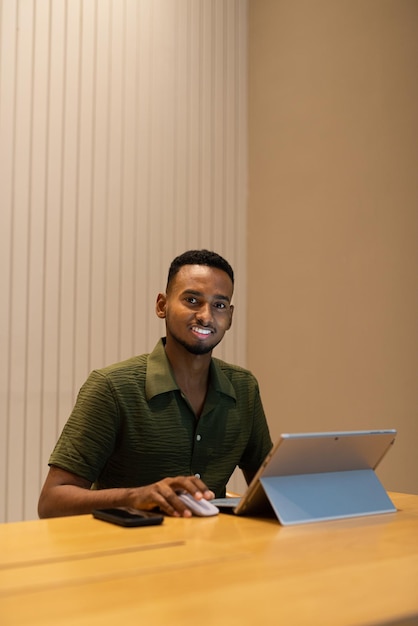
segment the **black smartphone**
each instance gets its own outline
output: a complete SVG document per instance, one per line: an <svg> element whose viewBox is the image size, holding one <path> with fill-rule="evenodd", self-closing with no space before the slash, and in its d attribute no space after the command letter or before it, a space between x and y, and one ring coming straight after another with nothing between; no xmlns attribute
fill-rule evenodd
<svg viewBox="0 0 418 626"><path fill-rule="evenodd" d="M164 516L158 513L140 510L124 507L114 507L116 508L102 509L97 509L92 512L93 516L98 519L126 527L133 527L153 525L158 525L163 522Z"/></svg>

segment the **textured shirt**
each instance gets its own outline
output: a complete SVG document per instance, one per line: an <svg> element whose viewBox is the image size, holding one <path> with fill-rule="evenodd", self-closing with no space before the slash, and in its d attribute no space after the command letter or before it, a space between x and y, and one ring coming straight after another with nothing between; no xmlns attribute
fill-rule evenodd
<svg viewBox="0 0 418 626"><path fill-rule="evenodd" d="M237 465L244 470L256 471L272 446L256 379L249 371L216 358L211 359L208 391L201 416L198 420L178 386L164 349L164 340L160 340L152 353L138 356L93 372L80 390L76 403L48 463L61 468L93 482L95 488L128 487L143 486L171 476L198 475L218 497L224 496L226 484Z"/></svg>

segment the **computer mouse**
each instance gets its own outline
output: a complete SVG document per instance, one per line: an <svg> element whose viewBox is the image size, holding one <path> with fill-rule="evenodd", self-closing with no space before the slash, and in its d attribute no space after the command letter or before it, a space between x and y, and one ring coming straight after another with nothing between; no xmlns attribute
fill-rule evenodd
<svg viewBox="0 0 418 626"><path fill-rule="evenodd" d="M213 516L219 514L219 509L209 501L203 498L200 500L196 500L190 493L186 492L181 492L178 496L192 513L193 515L200 516Z"/></svg>

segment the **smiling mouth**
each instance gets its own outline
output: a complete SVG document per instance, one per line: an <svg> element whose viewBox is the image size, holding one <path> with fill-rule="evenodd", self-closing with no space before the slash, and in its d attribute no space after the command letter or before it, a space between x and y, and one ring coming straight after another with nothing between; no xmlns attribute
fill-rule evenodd
<svg viewBox="0 0 418 626"><path fill-rule="evenodd" d="M211 334L212 334L212 330L195 326L193 326L192 329L192 331L202 336L207 336Z"/></svg>

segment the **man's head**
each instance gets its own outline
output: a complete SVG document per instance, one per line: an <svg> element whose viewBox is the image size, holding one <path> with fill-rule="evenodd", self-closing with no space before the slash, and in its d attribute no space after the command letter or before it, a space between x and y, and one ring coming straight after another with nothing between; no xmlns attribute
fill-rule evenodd
<svg viewBox="0 0 418 626"><path fill-rule="evenodd" d="M226 260L218 254L214 252L204 249L200 250L189 250L178 256L172 261L169 269L166 290L168 292L172 281L183 265L205 265L209 267L213 267L221 270L227 273L234 285L234 273L232 268Z"/></svg>
<svg viewBox="0 0 418 626"><path fill-rule="evenodd" d="M172 263L169 270L166 293L158 295L156 306L157 316L166 321L167 346L185 349L191 354L200 355L209 354L222 339L232 322L233 307L231 303L234 284L234 273L229 263L218 254L204 250L191 250L177 257Z"/></svg>

